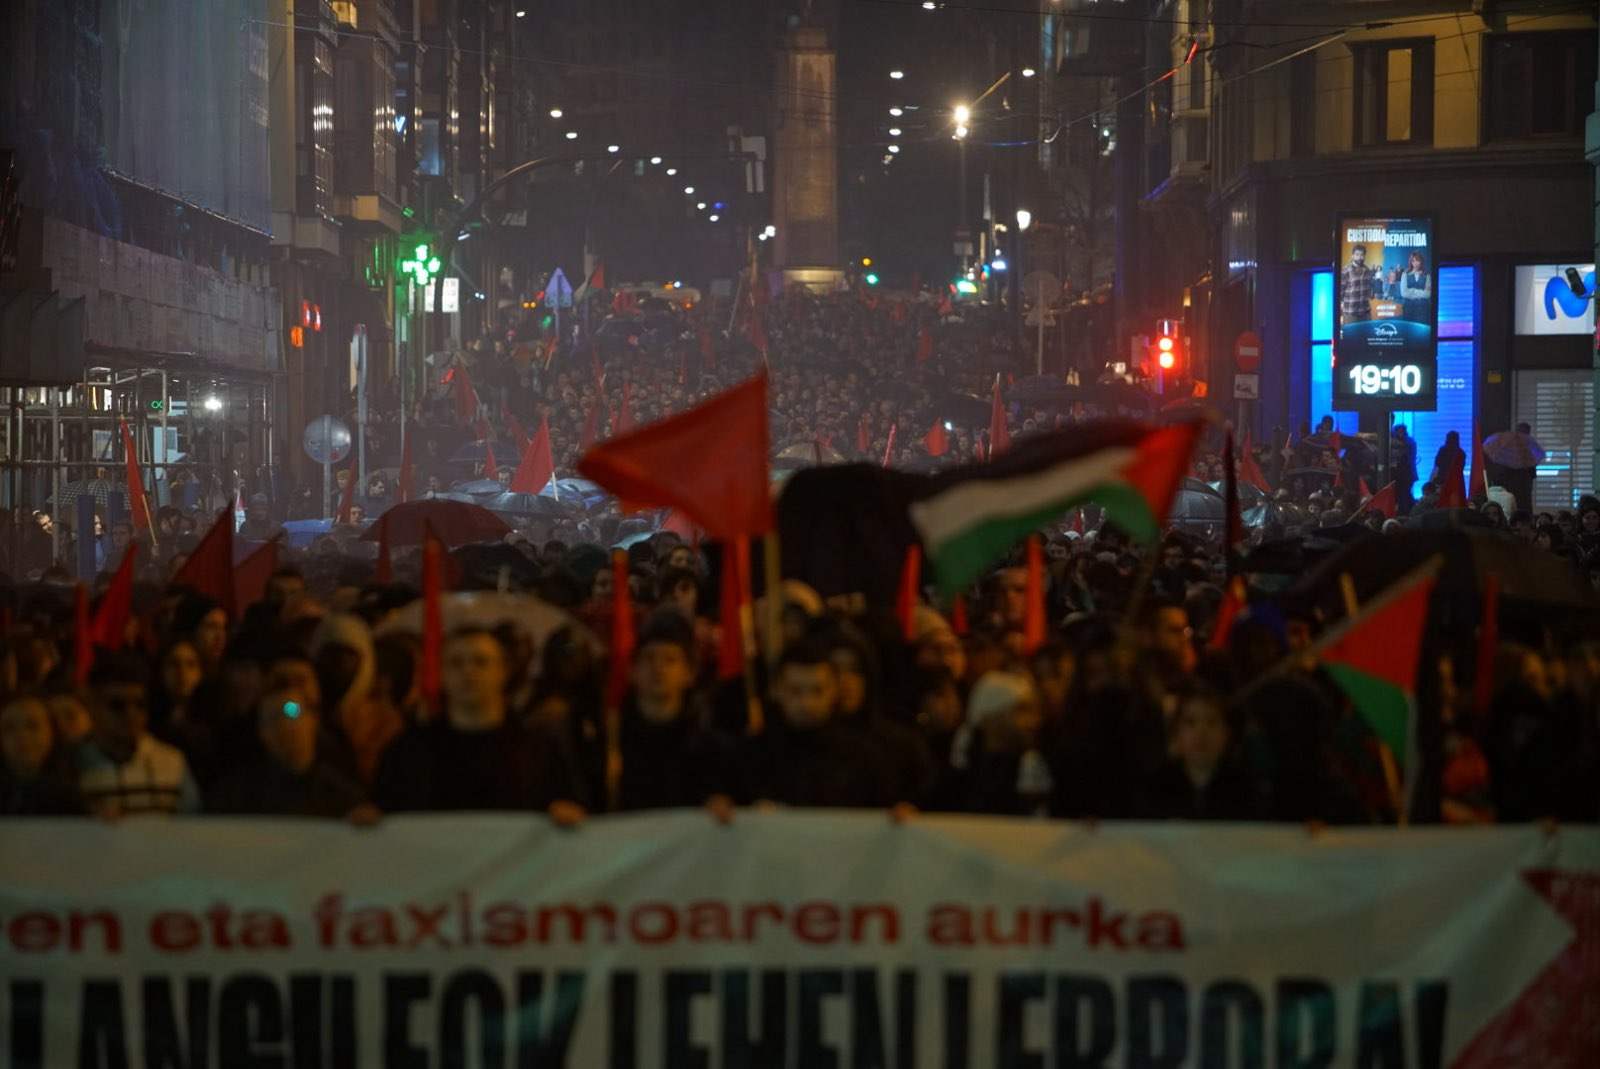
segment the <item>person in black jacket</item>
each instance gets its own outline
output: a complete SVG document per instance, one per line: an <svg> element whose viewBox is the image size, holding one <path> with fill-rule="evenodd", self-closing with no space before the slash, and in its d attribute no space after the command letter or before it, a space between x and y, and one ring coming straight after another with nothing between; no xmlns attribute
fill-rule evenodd
<svg viewBox="0 0 1600 1069"><path fill-rule="evenodd" d="M826 644L804 638L786 647L773 676L765 732L744 744L739 755L743 800L795 806L857 808L883 807L892 802L883 771L878 764L880 751L871 741L838 721L839 684Z"/></svg>
<svg viewBox="0 0 1600 1069"><path fill-rule="evenodd" d="M294 691L277 691L264 696L258 707L257 725L262 752L218 782L206 800L208 810L214 813L336 818L348 818L361 823L367 817L361 788L324 753L319 709Z"/></svg>
<svg viewBox="0 0 1600 1069"><path fill-rule="evenodd" d="M915 729L889 719L881 705L881 671L878 653L864 634L848 621L826 620L817 634L827 645L839 687L838 724L858 734L862 740L879 751L879 766L885 792L892 801L921 807L927 803L937 783L939 773L928 744Z"/></svg>
<svg viewBox="0 0 1600 1069"><path fill-rule="evenodd" d="M587 795L579 767L566 741L547 729L522 727L507 718L507 656L495 636L485 629L461 629L448 636L443 653L444 716L411 728L390 744L380 759L373 790L374 802L384 811L465 811L538 810L564 826L582 822Z"/></svg>
<svg viewBox="0 0 1600 1069"><path fill-rule="evenodd" d="M1209 687L1196 683L1187 685L1178 696L1178 707L1172 730L1172 756L1150 776L1135 807L1135 815L1163 819L1187 819L1212 821L1259 819L1265 814L1248 771L1234 753L1233 736L1220 696Z"/></svg>
<svg viewBox="0 0 1600 1069"><path fill-rule="evenodd" d="M624 700L620 720L620 771L617 783L617 809L627 811L699 806L719 797L715 809L724 810L731 747L704 727L705 714L694 699L694 633L689 620L673 610L655 612L646 622L637 641L630 668L630 689ZM610 793L605 778L605 746L591 746L587 764L593 797L605 797Z"/></svg>
<svg viewBox="0 0 1600 1069"><path fill-rule="evenodd" d="M57 737L49 710L41 700L30 696L18 696L0 706L0 775L0 816L39 816L83 814L84 807L75 790L64 748Z"/></svg>

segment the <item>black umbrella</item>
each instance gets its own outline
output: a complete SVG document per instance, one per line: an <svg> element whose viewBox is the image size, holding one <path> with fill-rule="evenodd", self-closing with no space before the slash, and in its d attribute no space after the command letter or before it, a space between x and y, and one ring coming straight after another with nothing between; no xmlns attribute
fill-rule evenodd
<svg viewBox="0 0 1600 1069"><path fill-rule="evenodd" d="M94 499L98 510L104 515L115 495L123 509L129 508L126 489L122 483L114 483L98 477L93 479L73 481L63 485L58 499L53 502L59 510L63 511L74 506L80 497L88 496Z"/></svg>
<svg viewBox="0 0 1600 1069"><path fill-rule="evenodd" d="M476 497L494 496L506 492L506 486L497 480L485 479L475 479L454 484L451 488L452 492Z"/></svg>
<svg viewBox="0 0 1600 1069"><path fill-rule="evenodd" d="M1446 527L1434 529L1406 529L1350 543L1309 574L1297 588L1335 612L1341 610L1340 575L1350 574L1358 599L1364 603L1435 555L1442 557L1434 604L1447 606L1452 610L1446 621L1459 626L1474 620L1478 602L1489 576L1496 577L1502 602L1548 613L1600 613L1600 597L1571 563L1535 546L1492 529L1472 527Z"/></svg>
<svg viewBox="0 0 1600 1069"><path fill-rule="evenodd" d="M553 497L539 494L504 492L498 496L481 499L481 504L490 511L502 516L511 516L520 519L561 519L570 516L569 510Z"/></svg>
<svg viewBox="0 0 1600 1069"><path fill-rule="evenodd" d="M1226 522L1227 508L1225 499L1207 489L1203 492L1185 487L1176 493L1168 519L1173 524L1194 525Z"/></svg>

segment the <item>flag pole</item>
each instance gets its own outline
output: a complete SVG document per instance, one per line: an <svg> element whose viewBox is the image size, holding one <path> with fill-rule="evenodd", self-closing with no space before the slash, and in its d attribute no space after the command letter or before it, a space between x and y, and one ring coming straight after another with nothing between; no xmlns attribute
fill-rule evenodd
<svg viewBox="0 0 1600 1069"><path fill-rule="evenodd" d="M735 553L735 571L739 588L739 604L737 617L732 622L724 621L723 627L737 627L740 645L742 673L745 691L747 716L746 733L752 736L761 734L764 729L764 710L760 700L755 657L753 588L751 584L750 550L751 544L749 536L739 535L723 551Z"/></svg>
<svg viewBox="0 0 1600 1069"><path fill-rule="evenodd" d="M781 567L781 546L778 532L774 530L763 534L763 558L766 599L766 659L769 670L775 669L783 650L783 601Z"/></svg>

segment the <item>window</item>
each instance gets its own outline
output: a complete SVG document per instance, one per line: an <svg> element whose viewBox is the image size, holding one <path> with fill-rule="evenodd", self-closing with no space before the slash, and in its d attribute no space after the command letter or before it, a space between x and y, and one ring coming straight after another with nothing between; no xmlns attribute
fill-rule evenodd
<svg viewBox="0 0 1600 1069"><path fill-rule="evenodd" d="M1585 115L1592 109L1592 88L1596 80L1596 46L1593 33L1542 32L1488 36L1485 41L1485 136L1488 141L1582 136Z"/></svg>
<svg viewBox="0 0 1600 1069"><path fill-rule="evenodd" d="M1433 129L1433 41L1426 40L1360 45L1352 48L1355 61L1354 142L1357 147L1376 147L1396 145L1431 145Z"/></svg>

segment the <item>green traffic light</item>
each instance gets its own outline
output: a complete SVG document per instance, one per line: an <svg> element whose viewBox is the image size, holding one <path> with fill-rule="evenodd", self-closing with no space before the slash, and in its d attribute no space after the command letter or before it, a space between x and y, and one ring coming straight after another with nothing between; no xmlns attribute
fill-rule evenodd
<svg viewBox="0 0 1600 1069"><path fill-rule="evenodd" d="M879 276L875 273L869 273L864 276L864 281L870 286L877 285L879 282Z"/></svg>

